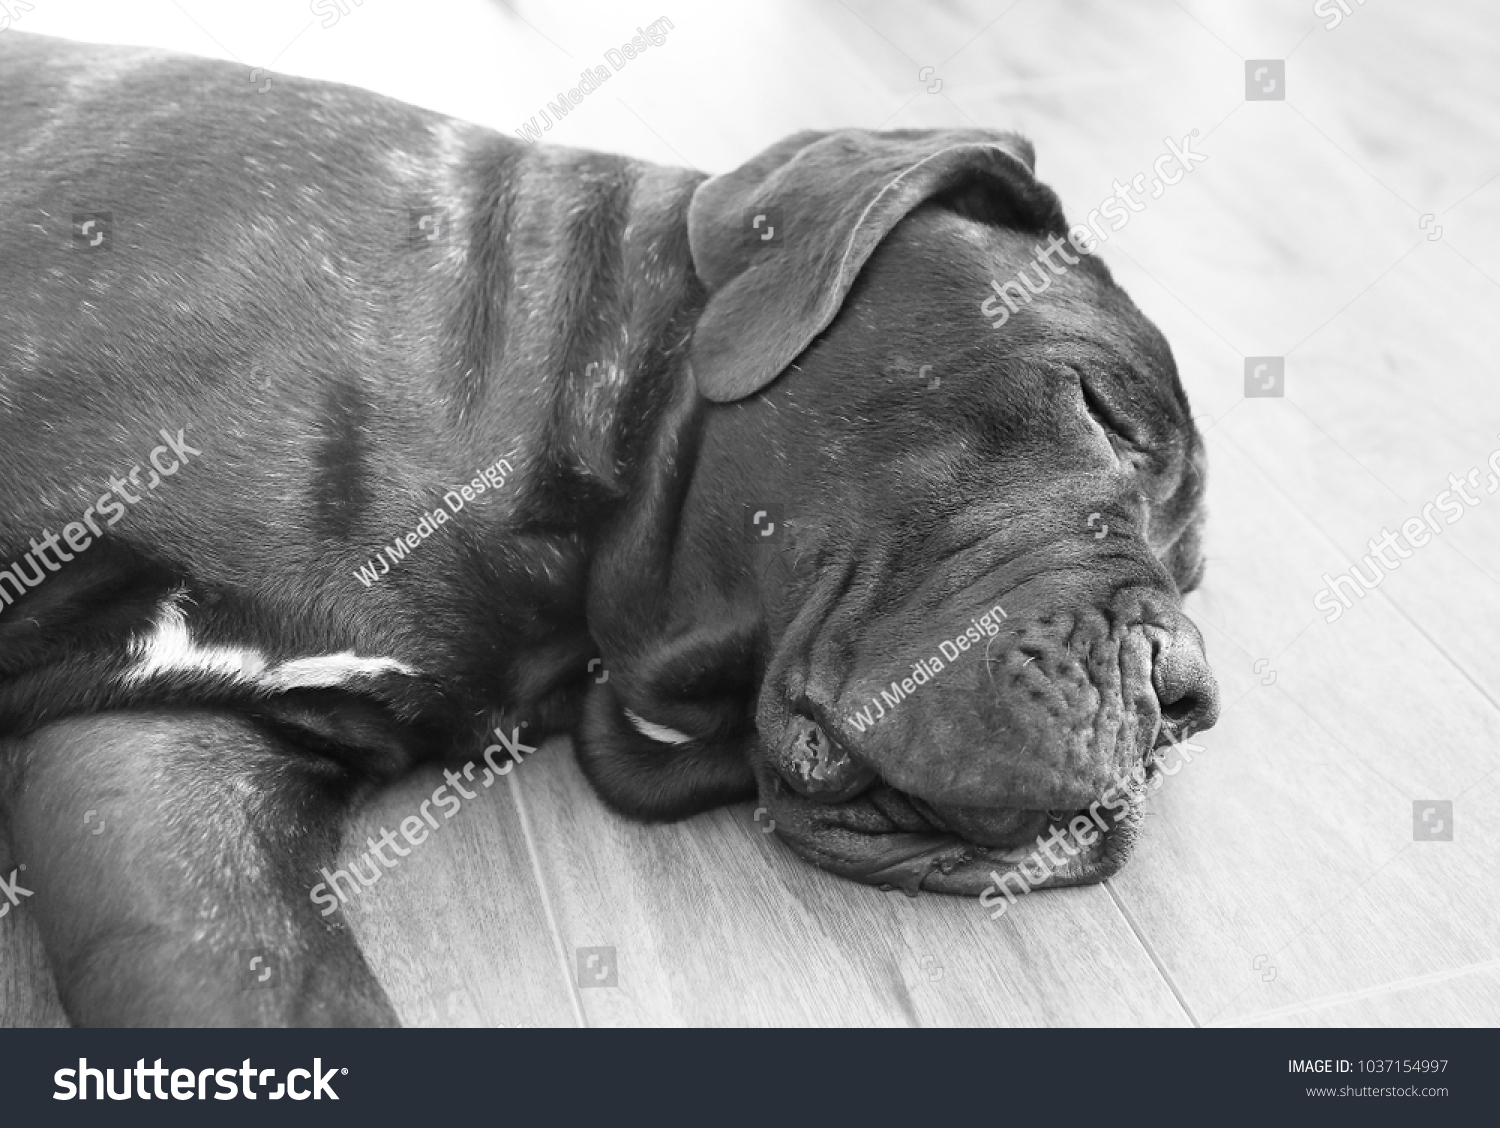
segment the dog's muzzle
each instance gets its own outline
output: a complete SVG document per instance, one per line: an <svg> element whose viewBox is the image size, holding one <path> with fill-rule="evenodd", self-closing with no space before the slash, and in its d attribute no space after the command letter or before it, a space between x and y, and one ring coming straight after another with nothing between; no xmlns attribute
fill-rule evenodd
<svg viewBox="0 0 1500 1128"><path fill-rule="evenodd" d="M1047 639L1037 631L1022 632L1023 646L995 648L988 668L977 658L864 732L839 723L849 709L792 695L758 772L762 800L776 818L781 835L798 853L824 868L867 883L974 895L995 878L1045 856L1027 881L1030 888L1102 881L1122 864L1139 827L1141 802L1159 750L1214 724L1219 696L1196 630L1176 611L1153 615L1153 625L1098 627L1107 660L1086 661L1071 651L1068 631ZM1034 702L1064 702L1041 709Z"/></svg>

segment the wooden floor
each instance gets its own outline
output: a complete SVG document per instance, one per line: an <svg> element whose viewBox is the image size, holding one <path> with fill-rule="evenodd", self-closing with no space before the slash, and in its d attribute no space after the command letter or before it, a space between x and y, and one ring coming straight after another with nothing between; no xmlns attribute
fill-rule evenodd
<svg viewBox="0 0 1500 1128"><path fill-rule="evenodd" d="M1226 706L1201 755L1151 799L1143 844L1126 872L1102 887L1035 894L993 923L974 901L882 893L822 875L791 856L744 805L662 829L633 826L607 813L584 784L565 741L549 745L379 883L351 914L364 948L409 1025L1483 1025L1500 1020L1500 494L1488 495L1332 625L1311 602L1323 583L1500 447L1500 391L1494 346L1500 301L1499 13L1487 3L1366 4L1331 31L1302 3L1011 3L629 4L454 4L451 26L436 28L373 0L331 27L306 30L275 66L368 85L509 131L657 15L673 19L670 35L577 109L550 138L720 171L801 127L1019 127L1036 141L1039 172L1080 217L1190 131L1209 160L1133 218L1100 253L1172 343L1211 452L1209 576L1187 605L1205 633ZM146 41L263 64L308 21L302 4L235 24L188 0L70 24L70 4L38 5L30 28L96 39ZM0 1024L55 1025L64 1022L25 905L0 921ZM387 794L349 830L353 841L416 810L436 771ZM1245 59L1286 59L1286 101L1245 101ZM1285 397L1244 399L1244 358L1285 356ZM1451 802L1452 841L1414 841L1414 803ZM584 972L614 987L579 978L580 947L613 949Z"/></svg>

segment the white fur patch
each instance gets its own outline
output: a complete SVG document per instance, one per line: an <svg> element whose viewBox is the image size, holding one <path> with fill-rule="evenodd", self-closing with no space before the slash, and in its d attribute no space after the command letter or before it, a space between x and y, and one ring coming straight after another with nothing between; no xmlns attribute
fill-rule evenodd
<svg viewBox="0 0 1500 1128"><path fill-rule="evenodd" d="M349 651L343 653L291 660L279 664L260 675L259 682L266 687L279 690L336 686L353 678L391 673L411 676L416 674L416 670L397 660L388 658L362 658Z"/></svg>
<svg viewBox="0 0 1500 1128"><path fill-rule="evenodd" d="M623 711L634 727L642 734L653 740L663 743L676 745L691 742L694 738L677 730L648 721L627 708Z"/></svg>
<svg viewBox="0 0 1500 1128"><path fill-rule="evenodd" d="M335 687L355 678L390 673L413 675L418 671L392 658L359 658L352 651L290 660L272 665L258 649L238 646L202 646L192 640L183 606L184 592L175 591L162 606L150 635L135 642L131 650L138 663L125 673L123 681L132 686L164 673L215 674L277 692L293 689Z"/></svg>
<svg viewBox="0 0 1500 1128"><path fill-rule="evenodd" d="M133 645L132 652L139 662L124 675L125 684L135 684L161 674L176 672L205 672L252 679L264 671L267 662L260 652L241 647L200 646L191 639L181 602L184 593L177 591L162 605L151 634Z"/></svg>

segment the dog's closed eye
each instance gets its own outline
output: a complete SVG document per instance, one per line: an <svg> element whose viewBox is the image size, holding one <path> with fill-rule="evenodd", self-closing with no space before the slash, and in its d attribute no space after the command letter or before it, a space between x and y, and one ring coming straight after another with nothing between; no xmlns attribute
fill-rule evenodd
<svg viewBox="0 0 1500 1128"><path fill-rule="evenodd" d="M1089 417L1110 446L1117 459L1123 464L1131 464L1144 454L1128 425L1098 394L1087 377L1077 374L1083 403Z"/></svg>

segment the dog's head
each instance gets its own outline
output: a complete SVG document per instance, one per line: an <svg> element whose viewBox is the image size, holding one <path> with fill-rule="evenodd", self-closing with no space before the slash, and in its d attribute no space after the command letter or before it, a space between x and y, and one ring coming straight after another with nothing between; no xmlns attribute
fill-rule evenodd
<svg viewBox="0 0 1500 1128"><path fill-rule="evenodd" d="M1096 881L1117 869L1137 825L1140 781L1156 747L1214 724L1218 693L1198 633L1179 606L1201 573L1203 454L1167 344L1094 257L1078 253L1055 196L1033 177L1030 146L1010 134L849 132L795 137L696 190L688 221L694 267L709 293L690 348L697 403L676 408L680 427L658 452L657 483L608 536L593 578L589 621L617 678L592 692L579 750L588 775L616 806L644 817L672 817L740 796L750 780L789 845L816 864L861 881L970 894L1020 864L1055 827L1074 827L1036 885Z"/></svg>

